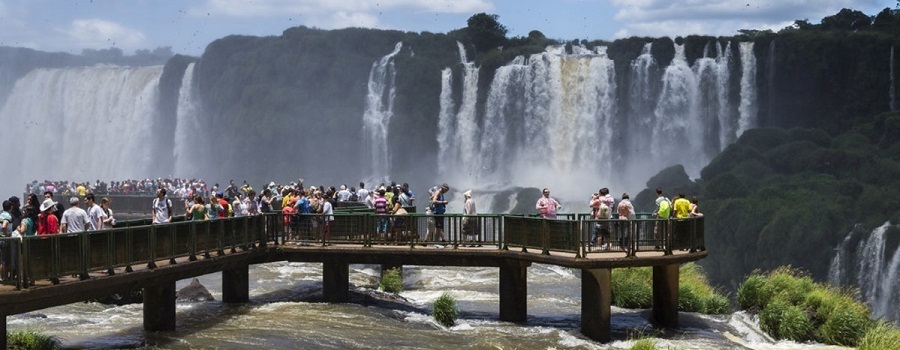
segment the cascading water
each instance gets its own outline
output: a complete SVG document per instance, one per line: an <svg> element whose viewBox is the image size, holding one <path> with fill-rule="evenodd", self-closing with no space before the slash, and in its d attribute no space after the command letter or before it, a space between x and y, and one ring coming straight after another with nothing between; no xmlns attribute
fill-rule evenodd
<svg viewBox="0 0 900 350"><path fill-rule="evenodd" d="M450 162L456 160L457 153L455 147L450 147L455 125L455 113L456 107L453 100L452 87L452 68L446 68L441 71L442 76L441 81L442 86L440 96L440 111L438 119L438 132L437 139L439 147L438 154L438 167L442 174L448 172Z"/></svg>
<svg viewBox="0 0 900 350"><path fill-rule="evenodd" d="M856 286L860 291L861 297L869 303L874 317L883 317L896 321L900 321L900 310L895 306L900 305L900 245L896 245L896 236L894 240L894 248L890 245L890 235L898 233L897 227L887 223L869 232L855 230L850 233L837 249L837 253L831 262L829 273L830 282L837 285L850 286Z"/></svg>
<svg viewBox="0 0 900 350"><path fill-rule="evenodd" d="M655 118L651 143L651 152L655 162L666 166L676 164L684 164L686 169L699 169L697 155L702 153L702 122L699 117L698 112L699 105L698 96L699 84L695 73L688 64L685 55L684 46L676 44L674 58L663 74L661 96L654 112Z"/></svg>
<svg viewBox="0 0 900 350"><path fill-rule="evenodd" d="M501 181L509 176L504 162L513 151L510 141L515 139L515 135L510 135L510 130L516 130L510 126L520 124L521 120L515 116L521 116L523 112L523 105L520 99L514 97L524 95L523 82L527 69L524 57L519 56L514 59L512 63L497 69L491 85L485 108L485 117L480 149L481 156L471 160L475 163L474 174L480 183L486 182L492 183Z"/></svg>
<svg viewBox="0 0 900 350"><path fill-rule="evenodd" d="M366 102L366 107L363 117L363 131L365 138L365 149L369 154L371 176L387 178L390 170L391 158L388 145L388 130L393 111L394 100L396 93L395 77L396 71L393 59L402 49L402 42L398 42L392 52L372 64L368 81L368 92Z"/></svg>
<svg viewBox="0 0 900 350"><path fill-rule="evenodd" d="M9 145L20 144L15 156L7 157L4 183L15 188L4 188L4 194L22 190L20 186L35 179L69 179L75 181L87 181L165 176L154 171L154 162L167 158L156 157L161 150L156 148L152 127L156 119L159 83L163 66L137 68L100 66L60 69L36 69L17 81L0 113L0 118L6 126L0 130L0 139L7 140ZM166 145L167 152L171 152L171 145Z"/></svg>
<svg viewBox="0 0 900 350"><path fill-rule="evenodd" d="M641 54L631 62L631 76L629 84L629 91L628 102L630 107L628 118L629 134L632 135L630 145L631 149L645 151L647 147L647 140L651 139L654 120L653 108L656 104L658 79L658 66L651 53L652 43L645 43Z"/></svg>
<svg viewBox="0 0 900 350"><path fill-rule="evenodd" d="M205 164L204 160L209 158L210 154L198 153L198 150L212 149L216 147L205 147L209 141L206 137L208 128L201 118L201 106L197 97L196 87L193 83L195 63L191 63L185 70L179 94L177 109L177 117L175 131L175 143L174 147L175 169L176 174L200 174L204 170L199 168L200 164Z"/></svg>
<svg viewBox="0 0 900 350"><path fill-rule="evenodd" d="M738 123L737 135L738 137L745 131L755 126L757 118L756 73L756 59L753 50L754 42L741 42L739 47L740 51L742 71L741 84L741 93L740 91L741 100L739 108L740 116Z"/></svg>
<svg viewBox="0 0 900 350"><path fill-rule="evenodd" d="M463 66L463 74L462 99L455 120L455 131L453 135L453 143L458 148L457 159L450 164L465 164L477 150L478 135L479 128L477 123L476 108L478 89L478 82L479 68L475 66L474 62L468 62L465 49L461 43L457 42L460 56L460 61ZM471 171L462 176L472 176ZM457 169L465 169L458 166Z"/></svg>

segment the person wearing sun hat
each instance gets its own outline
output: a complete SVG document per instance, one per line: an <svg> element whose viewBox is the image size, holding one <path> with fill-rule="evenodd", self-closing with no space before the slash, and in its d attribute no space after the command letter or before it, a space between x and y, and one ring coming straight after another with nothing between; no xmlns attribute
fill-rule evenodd
<svg viewBox="0 0 900 350"><path fill-rule="evenodd" d="M48 198L43 201L40 206L40 213L38 217L37 230L37 234L40 235L55 234L59 232L59 222L57 217L53 214L53 210L57 203Z"/></svg>

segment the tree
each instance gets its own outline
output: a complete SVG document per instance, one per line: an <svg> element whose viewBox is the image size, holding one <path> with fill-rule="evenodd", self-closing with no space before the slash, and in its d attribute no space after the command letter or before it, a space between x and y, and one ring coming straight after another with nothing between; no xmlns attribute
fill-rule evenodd
<svg viewBox="0 0 900 350"><path fill-rule="evenodd" d="M507 28L498 22L499 15L489 15L485 13L479 13L470 17L467 22L467 32L469 39L475 47L478 52L483 52L504 45L506 41Z"/></svg>
<svg viewBox="0 0 900 350"><path fill-rule="evenodd" d="M864 13L860 11L844 8L837 14L823 18L821 23L822 29L829 30L854 30L866 29L870 27L872 23L872 19Z"/></svg>

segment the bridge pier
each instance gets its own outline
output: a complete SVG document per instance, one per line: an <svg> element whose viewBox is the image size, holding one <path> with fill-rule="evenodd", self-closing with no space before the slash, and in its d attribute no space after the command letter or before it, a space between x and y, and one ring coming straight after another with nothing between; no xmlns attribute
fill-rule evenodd
<svg viewBox="0 0 900 350"><path fill-rule="evenodd" d="M652 314L655 322L661 326L673 328L678 327L678 308L679 264L668 264L670 265L653 266L653 299Z"/></svg>
<svg viewBox="0 0 900 350"><path fill-rule="evenodd" d="M249 265L243 265L239 267L222 271L222 301L226 303L245 303L249 301Z"/></svg>
<svg viewBox="0 0 900 350"><path fill-rule="evenodd" d="M323 299L327 302L336 302L338 303L349 301L349 262L342 260L326 260L323 264Z"/></svg>
<svg viewBox="0 0 900 350"><path fill-rule="evenodd" d="M532 263L515 260L505 260L500 267L499 295L500 301L500 318L502 321L515 322L525 322L527 318L527 268Z"/></svg>
<svg viewBox="0 0 900 350"><path fill-rule="evenodd" d="M144 330L149 331L165 331L174 330L176 325L176 285L174 281L172 282L165 282L158 286L148 287L143 288L143 318Z"/></svg>
<svg viewBox="0 0 900 350"><path fill-rule="evenodd" d="M581 332L587 337L600 342L607 342L611 340L611 336L610 332L611 326L611 269L607 268L599 269L582 269L581 279L582 283L581 322Z"/></svg>

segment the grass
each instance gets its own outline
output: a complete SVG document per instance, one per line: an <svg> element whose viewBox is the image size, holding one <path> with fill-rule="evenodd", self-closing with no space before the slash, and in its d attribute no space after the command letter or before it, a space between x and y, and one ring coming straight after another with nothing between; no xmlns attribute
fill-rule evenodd
<svg viewBox="0 0 900 350"><path fill-rule="evenodd" d="M48 336L34 331L13 331L7 333L7 343L8 349L60 349L61 345L60 341L56 338L52 336Z"/></svg>
<svg viewBox="0 0 900 350"><path fill-rule="evenodd" d="M641 338L636 340L634 344L631 346L630 350L657 350L656 342L649 338Z"/></svg>
<svg viewBox="0 0 900 350"><path fill-rule="evenodd" d="M871 327L867 330L863 336L859 341L857 345L857 350L891 350L900 349L900 330L890 322L881 320L873 323Z"/></svg>
<svg viewBox="0 0 900 350"><path fill-rule="evenodd" d="M761 329L776 339L787 339L800 342L814 340L827 344L854 347L868 337L872 338L870 344L890 343L890 336L886 336L884 341L875 334L871 334L871 329L875 327L870 319L871 313L866 305L855 299L855 291L838 289L814 282L805 272L789 267L779 267L766 275L755 270L740 286L737 293L739 303L743 309L759 313ZM883 331L892 324L878 326Z"/></svg>
<svg viewBox="0 0 900 350"><path fill-rule="evenodd" d="M380 289L386 292L391 293L397 294L403 290L403 282L402 277L401 270L397 268L392 268L388 270L383 271L381 280L379 286Z"/></svg>
<svg viewBox="0 0 900 350"><path fill-rule="evenodd" d="M454 297L448 293L443 293L434 303L432 313L432 317L440 324L446 327L451 327L454 325L459 313L456 303L456 301Z"/></svg>
<svg viewBox="0 0 900 350"><path fill-rule="evenodd" d="M679 302L678 307L679 311L696 312L711 314L722 314L730 312L731 308L729 300L710 285L706 276L699 265L692 263L681 265L679 272ZM611 290L612 304L623 308L650 308L652 304L652 268L648 267L630 268L613 269L611 279Z"/></svg>

